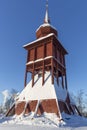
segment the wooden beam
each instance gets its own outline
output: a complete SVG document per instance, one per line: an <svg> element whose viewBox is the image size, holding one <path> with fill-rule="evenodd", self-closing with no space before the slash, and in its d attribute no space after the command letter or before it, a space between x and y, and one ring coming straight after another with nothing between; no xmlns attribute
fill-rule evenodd
<svg viewBox="0 0 87 130"><path fill-rule="evenodd" d="M58 66L58 62L57 64L57 69L56 67L57 75L57 83L59 87L59 77Z"/></svg>
<svg viewBox="0 0 87 130"><path fill-rule="evenodd" d="M62 86L64 89L64 83L63 74L62 77Z"/></svg>
<svg viewBox="0 0 87 130"><path fill-rule="evenodd" d="M24 79L24 87L26 87L27 79L27 66L26 66ZM26 64L28 61L28 54L29 52L27 50L27 57Z"/></svg>
<svg viewBox="0 0 87 130"><path fill-rule="evenodd" d="M65 84L67 90L67 81L66 70L65 72Z"/></svg>
<svg viewBox="0 0 87 130"><path fill-rule="evenodd" d="M44 75L45 71L44 66L44 60L43 63L43 68L42 79L42 85L44 85Z"/></svg>
<svg viewBox="0 0 87 130"><path fill-rule="evenodd" d="M25 72L24 84L24 87L26 87L27 79L27 69Z"/></svg>
<svg viewBox="0 0 87 130"><path fill-rule="evenodd" d="M51 58L51 63L52 75L52 84L54 84L54 69L53 62L53 58ZM54 55L53 48L53 41L52 44L52 57Z"/></svg>
<svg viewBox="0 0 87 130"><path fill-rule="evenodd" d="M34 85L34 78L35 70L35 66L34 68L35 64L34 66L35 63L33 63L33 67L32 78L32 88ZM35 60L35 53L36 49L34 47L34 62Z"/></svg>
<svg viewBox="0 0 87 130"><path fill-rule="evenodd" d="M54 69L53 62L53 58L52 57L51 62L52 66L51 64L52 71L52 84L54 84Z"/></svg>
<svg viewBox="0 0 87 130"><path fill-rule="evenodd" d="M61 73L62 75L62 86L64 89L64 82L63 73L63 69Z"/></svg>
<svg viewBox="0 0 87 130"><path fill-rule="evenodd" d="M34 71L32 74L32 88L34 85Z"/></svg>
<svg viewBox="0 0 87 130"><path fill-rule="evenodd" d="M44 59L43 61L43 67L42 71L43 69L42 76L42 85L44 85L44 78L45 68ZM43 59L45 56L45 43L43 46Z"/></svg>

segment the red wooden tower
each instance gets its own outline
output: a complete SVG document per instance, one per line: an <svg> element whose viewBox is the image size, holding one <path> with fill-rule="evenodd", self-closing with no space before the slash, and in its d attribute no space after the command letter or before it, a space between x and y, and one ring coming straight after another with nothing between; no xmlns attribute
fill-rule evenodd
<svg viewBox="0 0 87 130"><path fill-rule="evenodd" d="M58 33L56 29L50 24L50 21L48 13L48 3L46 6L46 12L44 22L36 31L36 40L32 42L25 45L24 46L24 47L27 51L27 58L25 75L25 79L24 88L22 92L20 94L16 102L12 107L7 114L7 115L11 115L13 113L19 115L22 113L23 114L28 114L32 112L34 112L34 115L37 114L41 115L42 114L45 112L50 113L55 113L61 120L61 113L64 112L70 114L75 113L78 111L75 105L70 99L70 97L67 88L66 68L65 61L65 56L67 53L66 49L64 48L58 39ZM30 82L29 83L27 82L28 74L29 73L31 73L32 77Z"/></svg>
<svg viewBox="0 0 87 130"><path fill-rule="evenodd" d="M51 27L50 21L48 15L48 5L47 5L45 17L44 22L36 31L36 38L38 39L26 45L24 45L24 47L27 51L27 60L26 67L25 82L24 86L26 86L27 82L27 74L28 72L32 74L32 87L33 87L35 80L34 82L34 78L35 74L42 75L42 85L44 85L44 77L45 71L51 71L52 80L52 84L54 84L54 76L55 76L57 80L57 84L59 84L59 80L63 81L62 82L62 86L63 88L66 87L67 89L66 71L65 60L65 55L68 53L59 41L57 37L58 37L58 34L56 29L52 26Z"/></svg>

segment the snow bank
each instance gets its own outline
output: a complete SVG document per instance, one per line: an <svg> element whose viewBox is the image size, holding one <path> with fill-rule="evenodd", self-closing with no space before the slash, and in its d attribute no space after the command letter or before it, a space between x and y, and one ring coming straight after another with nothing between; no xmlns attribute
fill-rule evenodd
<svg viewBox="0 0 87 130"><path fill-rule="evenodd" d="M69 115L65 113L62 113L62 116L64 120L66 123L66 127L79 127L87 126L87 118L81 116L75 115ZM87 127L86 127L86 128L87 128Z"/></svg>
<svg viewBox="0 0 87 130"><path fill-rule="evenodd" d="M6 124L13 125L15 124L20 125L18 124L25 125L40 126L46 127L44 126L49 127L59 127L59 125L64 125L65 124L62 120L60 123L59 119L55 113L54 114L52 113L47 114L49 113L45 113L41 116L36 116L35 118L34 113L31 113L31 114L24 116L23 115L17 116L16 115L12 117L5 117L0 120L0 125L8 125Z"/></svg>
<svg viewBox="0 0 87 130"><path fill-rule="evenodd" d="M13 125L12 126L6 125L8 126L0 126L0 129L3 130L10 130L8 129L15 130L20 130L18 129L23 130L87 130L87 127L83 127L73 128L52 128L42 127L34 126L30 126L16 125L17 126Z"/></svg>
<svg viewBox="0 0 87 130"><path fill-rule="evenodd" d="M79 116L73 115L68 115L64 113L62 113L62 115L64 119L65 120L60 123L59 124L58 119L55 114L49 114L45 113L41 116L43 117L36 117L32 118L33 113L30 114L32 115L23 116L19 116L7 117L0 119L0 129L3 130L10 130L8 129L15 130L20 130L18 129L25 130L25 129L28 130L26 129L31 130L87 130L87 119Z"/></svg>

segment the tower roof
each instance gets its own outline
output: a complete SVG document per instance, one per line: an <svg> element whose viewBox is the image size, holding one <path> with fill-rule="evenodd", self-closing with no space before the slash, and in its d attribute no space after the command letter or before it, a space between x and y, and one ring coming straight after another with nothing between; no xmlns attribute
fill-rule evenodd
<svg viewBox="0 0 87 130"><path fill-rule="evenodd" d="M41 37L43 37L51 33L54 33L57 37L57 31L50 23L49 15L48 10L48 0L46 2L46 11L44 21L45 22L41 25L39 27L36 31L36 35L37 39Z"/></svg>

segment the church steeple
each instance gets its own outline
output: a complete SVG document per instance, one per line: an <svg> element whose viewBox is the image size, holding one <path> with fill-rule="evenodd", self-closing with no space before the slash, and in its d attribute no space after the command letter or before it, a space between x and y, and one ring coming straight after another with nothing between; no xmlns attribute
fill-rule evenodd
<svg viewBox="0 0 87 130"><path fill-rule="evenodd" d="M49 15L48 8L48 0L46 2L46 11L44 21L44 23L50 23Z"/></svg>
<svg viewBox="0 0 87 130"><path fill-rule="evenodd" d="M46 36L53 33L55 36L58 36L57 30L50 24L49 14L48 9L48 0L46 0L46 11L44 21L45 22L41 25L39 27L36 31L36 36L37 40L38 38Z"/></svg>

